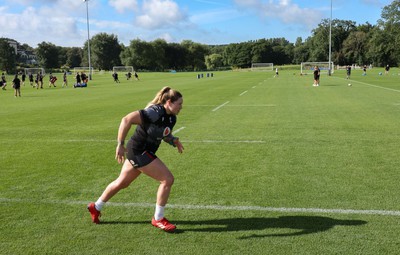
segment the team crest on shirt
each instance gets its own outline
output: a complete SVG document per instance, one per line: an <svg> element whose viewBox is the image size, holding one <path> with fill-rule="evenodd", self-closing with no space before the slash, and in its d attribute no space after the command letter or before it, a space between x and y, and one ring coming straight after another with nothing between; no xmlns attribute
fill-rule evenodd
<svg viewBox="0 0 400 255"><path fill-rule="evenodd" d="M166 127L163 132L163 137L167 136L171 133L171 129L168 127Z"/></svg>

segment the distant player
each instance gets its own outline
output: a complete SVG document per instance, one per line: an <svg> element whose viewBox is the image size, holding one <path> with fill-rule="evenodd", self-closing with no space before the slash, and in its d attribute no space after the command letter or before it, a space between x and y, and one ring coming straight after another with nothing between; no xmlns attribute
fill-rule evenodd
<svg viewBox="0 0 400 255"><path fill-rule="evenodd" d="M130 80L132 76L132 74L133 73L129 72L126 74L127 80Z"/></svg>
<svg viewBox="0 0 400 255"><path fill-rule="evenodd" d="M275 71L275 76L273 77L278 77L279 76L279 72L277 67Z"/></svg>
<svg viewBox="0 0 400 255"><path fill-rule="evenodd" d="M119 83L120 83L119 79L118 78L118 73L114 71L114 73L112 75L113 79L114 77L114 82Z"/></svg>
<svg viewBox="0 0 400 255"><path fill-rule="evenodd" d="M17 74L16 73L15 77L12 82L15 93L14 94L16 98L18 96L21 97L21 94L20 89L21 83L20 79L19 79Z"/></svg>
<svg viewBox="0 0 400 255"><path fill-rule="evenodd" d="M138 80L139 80L138 74L135 72L134 73L135 79Z"/></svg>
<svg viewBox="0 0 400 255"><path fill-rule="evenodd" d="M319 86L320 76L320 70L318 66L316 66L315 65L313 74L314 78L314 81L313 86Z"/></svg>
<svg viewBox="0 0 400 255"><path fill-rule="evenodd" d="M56 77L51 74L53 73L50 73L49 78L49 87L53 86L56 87L55 82L57 79Z"/></svg>
<svg viewBox="0 0 400 255"><path fill-rule="evenodd" d="M83 83L87 84L88 80L88 79L87 75L83 72L81 72L81 79L82 83Z"/></svg>
<svg viewBox="0 0 400 255"><path fill-rule="evenodd" d="M22 85L25 86L26 74L24 73L23 72L21 77Z"/></svg>
<svg viewBox="0 0 400 255"><path fill-rule="evenodd" d="M6 81L6 77L4 73L2 73L1 80L1 84L2 90L6 90L7 82Z"/></svg>
<svg viewBox="0 0 400 255"><path fill-rule="evenodd" d="M68 85L67 74L66 70L63 75L63 82L62 87L65 87L63 86L67 87Z"/></svg>
<svg viewBox="0 0 400 255"><path fill-rule="evenodd" d="M346 79L350 79L351 73L351 67L349 64L346 68L346 76L347 74Z"/></svg>
<svg viewBox="0 0 400 255"><path fill-rule="evenodd" d="M78 71L75 78L76 78L76 86L80 86L81 84L81 76Z"/></svg>
<svg viewBox="0 0 400 255"><path fill-rule="evenodd" d="M35 85L34 88L35 86L38 90L39 86L39 73L37 73L35 77Z"/></svg>
<svg viewBox="0 0 400 255"><path fill-rule="evenodd" d="M34 87L33 82L34 84L34 78L32 73L29 73L28 78L31 86Z"/></svg>
<svg viewBox="0 0 400 255"><path fill-rule="evenodd" d="M388 75L389 74L390 66L387 64L385 68L385 75Z"/></svg>
<svg viewBox="0 0 400 255"><path fill-rule="evenodd" d="M363 70L363 76L365 76L366 75L367 67L368 66L364 65Z"/></svg>
<svg viewBox="0 0 400 255"><path fill-rule="evenodd" d="M43 89L43 77L44 77L42 73L43 72L39 72L38 83L40 84L40 88Z"/></svg>

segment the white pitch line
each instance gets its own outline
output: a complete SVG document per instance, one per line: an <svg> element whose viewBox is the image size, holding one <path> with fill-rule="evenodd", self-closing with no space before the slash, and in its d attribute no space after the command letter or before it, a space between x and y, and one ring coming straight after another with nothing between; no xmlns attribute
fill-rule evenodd
<svg viewBox="0 0 400 255"><path fill-rule="evenodd" d="M184 127L182 127L172 132L172 134L175 134L183 130L184 129L186 128Z"/></svg>
<svg viewBox="0 0 400 255"><path fill-rule="evenodd" d="M277 105L273 104L265 104L261 105L229 105L226 107L274 107Z"/></svg>
<svg viewBox="0 0 400 255"><path fill-rule="evenodd" d="M231 105L226 105L226 107L272 107L277 105L274 104L263 104L247 105L235 105L229 104ZM185 107L216 107L216 105L185 105Z"/></svg>
<svg viewBox="0 0 400 255"><path fill-rule="evenodd" d="M360 215L393 216L400 216L400 211L384 210L367 210L345 209L333 209L311 208L264 207L262 206L233 206L211 205L190 205L168 204L167 207L172 208L190 210L208 210L231 211L261 211L268 212L291 213L301 213L324 214L344 214L349 215L353 214ZM90 201L80 201L58 200L48 200L16 199L0 198L0 203L17 203L48 204L83 205L87 205ZM132 203L110 202L106 206L122 207L151 208L155 207L153 203Z"/></svg>
<svg viewBox="0 0 400 255"><path fill-rule="evenodd" d="M230 102L231 101L228 101L226 102L221 105L220 105L212 110L214 112L218 110Z"/></svg>
<svg viewBox="0 0 400 255"><path fill-rule="evenodd" d="M193 140L182 140L182 142L191 143L266 143L266 141L258 140L201 140L197 141Z"/></svg>
<svg viewBox="0 0 400 255"><path fill-rule="evenodd" d="M243 92L238 96L242 96L248 92L247 90Z"/></svg>
<svg viewBox="0 0 400 255"><path fill-rule="evenodd" d="M380 86L367 83L359 81L353 80L350 81L358 83L373 87L387 90L396 92L400 92L400 90L393 89ZM348 80L344 78L334 77L335 78L345 80L349 81Z"/></svg>
<svg viewBox="0 0 400 255"><path fill-rule="evenodd" d="M50 140L52 139L47 140L39 139L41 140L30 139L26 139L23 141L28 142L37 142L66 143L115 143L115 140L109 140L89 139L85 139L79 140L81 139L58 140L56 139L54 140ZM182 142L193 143L267 143L267 141L259 140L184 140L183 138ZM182 127L175 132L172 132L175 134L185 128L186 127ZM7 141L15 141L11 139ZM4 141L6 140L1 140Z"/></svg>

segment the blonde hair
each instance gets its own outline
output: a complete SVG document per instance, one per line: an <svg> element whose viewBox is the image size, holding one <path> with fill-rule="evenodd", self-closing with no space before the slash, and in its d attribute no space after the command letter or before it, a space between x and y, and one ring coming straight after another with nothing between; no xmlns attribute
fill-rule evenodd
<svg viewBox="0 0 400 255"><path fill-rule="evenodd" d="M176 101L183 96L182 95L180 92L179 92L167 86L163 88L156 94L156 95L154 99L150 102L148 104L146 107L146 108L152 105L160 104L164 104L169 100L171 100L172 103Z"/></svg>

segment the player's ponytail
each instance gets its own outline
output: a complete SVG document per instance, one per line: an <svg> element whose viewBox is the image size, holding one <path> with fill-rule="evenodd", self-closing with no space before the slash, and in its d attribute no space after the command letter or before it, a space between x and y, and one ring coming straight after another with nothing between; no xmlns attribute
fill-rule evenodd
<svg viewBox="0 0 400 255"><path fill-rule="evenodd" d="M167 87L162 88L156 95L154 99L150 102L148 104L146 107L146 108L152 105L160 104L164 104L169 100L171 100L171 102L175 102L177 100L182 97L182 94L179 92L170 88L171 87L165 86Z"/></svg>

